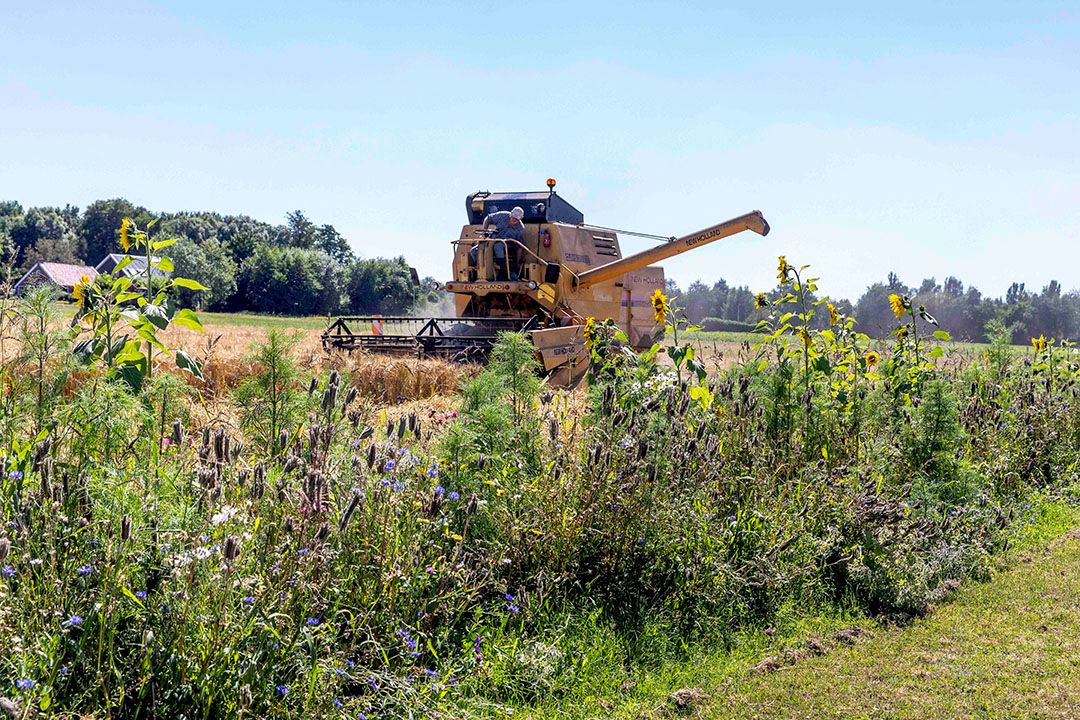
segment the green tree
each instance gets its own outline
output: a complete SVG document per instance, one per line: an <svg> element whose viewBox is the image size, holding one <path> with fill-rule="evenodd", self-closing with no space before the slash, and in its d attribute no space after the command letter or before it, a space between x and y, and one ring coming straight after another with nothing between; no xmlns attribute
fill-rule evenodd
<svg viewBox="0 0 1080 720"><path fill-rule="evenodd" d="M183 288L178 289L178 300L182 306L198 309L204 308L213 310L225 308L237 289L237 266L228 252L215 237L200 244L186 238L181 238L171 247L171 256L175 265L175 272L183 276L196 280L209 289L202 291L196 291Z"/></svg>
<svg viewBox="0 0 1080 720"><path fill-rule="evenodd" d="M356 260L349 268L348 292L348 304L351 312L359 314L375 313L389 315L396 315L408 313L421 298L420 288L413 281L412 270L402 256L394 259L377 258Z"/></svg>

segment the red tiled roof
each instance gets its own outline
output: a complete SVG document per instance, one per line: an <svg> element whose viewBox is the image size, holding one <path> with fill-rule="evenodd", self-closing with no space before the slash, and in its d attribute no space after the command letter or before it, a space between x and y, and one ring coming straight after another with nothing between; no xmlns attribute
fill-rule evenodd
<svg viewBox="0 0 1080 720"><path fill-rule="evenodd" d="M51 280L64 289L70 290L84 275L93 278L99 274L93 267L66 264L62 263L42 262L39 266Z"/></svg>

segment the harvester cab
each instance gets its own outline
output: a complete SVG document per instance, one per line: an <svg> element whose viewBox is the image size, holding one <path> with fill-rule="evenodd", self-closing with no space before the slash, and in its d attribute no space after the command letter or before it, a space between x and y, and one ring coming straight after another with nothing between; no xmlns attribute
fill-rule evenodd
<svg viewBox="0 0 1080 720"><path fill-rule="evenodd" d="M614 319L635 348L648 348L664 330L655 321L649 297L665 285L663 269L652 263L748 229L765 236L770 228L760 212L755 211L679 238L661 238L661 244L624 258L616 230L585 224L583 214L555 192L555 180L548 180L548 192L499 193L476 192L465 198L468 221L453 244L452 279L442 287L454 295L455 318L336 318L323 334L323 343L329 347L440 356L463 360L483 360L501 331L524 331L530 333L541 364L552 385L572 385L579 381L589 365L583 329L587 318ZM522 240L496 237L483 229L484 217L520 206L524 231Z"/></svg>

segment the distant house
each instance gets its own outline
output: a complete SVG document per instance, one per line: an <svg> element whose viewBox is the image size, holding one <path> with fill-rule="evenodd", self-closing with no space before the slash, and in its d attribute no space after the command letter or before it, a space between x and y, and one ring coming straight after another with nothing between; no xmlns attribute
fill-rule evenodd
<svg viewBox="0 0 1080 720"><path fill-rule="evenodd" d="M146 258L132 255L130 263L120 271L125 277L132 278L139 276L145 277L146 271ZM115 275L114 271L125 255L117 253L113 253L108 255L97 264L96 269L98 273ZM169 273L152 266L150 270L152 277L159 278L168 277ZM153 257L154 263L158 262L161 258Z"/></svg>
<svg viewBox="0 0 1080 720"><path fill-rule="evenodd" d="M22 295L37 287L45 285L51 285L64 293L70 295L75 285L84 277L95 278L99 273L95 268L87 266L48 262L39 262L32 267L15 285L13 289L15 294Z"/></svg>

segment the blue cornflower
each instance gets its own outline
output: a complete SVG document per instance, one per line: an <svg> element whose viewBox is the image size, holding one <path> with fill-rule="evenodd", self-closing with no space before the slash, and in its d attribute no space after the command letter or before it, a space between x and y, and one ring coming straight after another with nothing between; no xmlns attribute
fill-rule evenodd
<svg viewBox="0 0 1080 720"><path fill-rule="evenodd" d="M433 677L437 676L437 672L433 669L425 669L425 672L428 677Z"/></svg>
<svg viewBox="0 0 1080 720"><path fill-rule="evenodd" d="M2 575L9 578L14 576L16 574L15 570L11 565L7 565L0 569L0 575Z"/></svg>
<svg viewBox="0 0 1080 720"><path fill-rule="evenodd" d="M380 480L380 484L385 487L389 487L391 485L391 481L385 478Z"/></svg>
<svg viewBox="0 0 1080 720"><path fill-rule="evenodd" d="M277 693L284 697L284 696L288 694L289 690L288 686L280 685L276 685L275 689Z"/></svg>
<svg viewBox="0 0 1080 720"><path fill-rule="evenodd" d="M447 496L450 501L456 501L460 499L460 494L456 491L450 491Z"/></svg>
<svg viewBox="0 0 1080 720"><path fill-rule="evenodd" d="M441 496L445 494L445 489L441 486L436 486L433 491L436 496Z"/></svg>
<svg viewBox="0 0 1080 720"><path fill-rule="evenodd" d="M342 709L344 705L340 699L335 698L333 701L334 706L338 709Z"/></svg>
<svg viewBox="0 0 1080 720"><path fill-rule="evenodd" d="M305 555L309 552L309 548L305 547L301 548L297 551L299 555Z"/></svg>
<svg viewBox="0 0 1080 720"><path fill-rule="evenodd" d="M250 605L254 603L255 598L252 596L247 596L242 599L242 602L247 605Z"/></svg>
<svg viewBox="0 0 1080 720"><path fill-rule="evenodd" d="M345 659L345 664L349 667L353 667L355 666L355 662L349 659Z"/></svg>
<svg viewBox="0 0 1080 720"><path fill-rule="evenodd" d="M378 691L379 686L376 680L375 676L369 676L369 684L373 691Z"/></svg>
<svg viewBox="0 0 1080 720"><path fill-rule="evenodd" d="M72 626L81 626L84 621L82 617L78 615L71 615L68 620L68 624Z"/></svg>
<svg viewBox="0 0 1080 720"><path fill-rule="evenodd" d="M16 679L16 687L20 689L30 689L34 687L35 683L32 679Z"/></svg>
<svg viewBox="0 0 1080 720"><path fill-rule="evenodd" d="M396 481L391 486L392 490L397 491L402 491L405 487L404 483L400 481Z"/></svg>
<svg viewBox="0 0 1080 720"><path fill-rule="evenodd" d="M508 609L511 613L516 614L520 611L520 609L517 605L513 604L509 604Z"/></svg>
<svg viewBox="0 0 1080 720"><path fill-rule="evenodd" d="M77 574L81 577L86 577L92 574L93 570L90 566L84 565L77 568Z"/></svg>
<svg viewBox="0 0 1080 720"><path fill-rule="evenodd" d="M515 600L515 597L511 594L508 593L504 596L507 601L512 602Z"/></svg>
<svg viewBox="0 0 1080 720"><path fill-rule="evenodd" d="M13 470L8 473L8 478L14 480L20 480L24 477L22 471L18 470Z"/></svg>
<svg viewBox="0 0 1080 720"><path fill-rule="evenodd" d="M384 471L389 472L393 471L396 465L395 460L387 460L384 466Z"/></svg>
<svg viewBox="0 0 1080 720"><path fill-rule="evenodd" d="M320 620L314 617L308 617L304 623L308 626L316 626L320 624Z"/></svg>
<svg viewBox="0 0 1080 720"><path fill-rule="evenodd" d="M427 472L428 477L436 478L440 475L437 466L432 466Z"/></svg>
<svg viewBox="0 0 1080 720"><path fill-rule="evenodd" d="M368 720L367 716L362 712L357 713L357 720Z"/></svg>
<svg viewBox="0 0 1080 720"><path fill-rule="evenodd" d="M146 598L148 593L144 590L140 590L135 593L136 597L141 600Z"/></svg>

